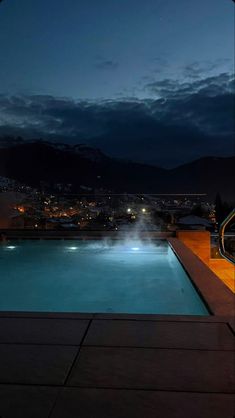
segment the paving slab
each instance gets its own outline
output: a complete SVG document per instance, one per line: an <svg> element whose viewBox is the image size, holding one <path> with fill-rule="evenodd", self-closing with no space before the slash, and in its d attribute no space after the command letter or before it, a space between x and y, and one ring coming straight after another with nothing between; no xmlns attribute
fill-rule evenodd
<svg viewBox="0 0 235 418"><path fill-rule="evenodd" d="M89 320L83 319L74 320L72 319L66 319L34 318L0 318L0 343L48 344L73 345L80 345L82 339L89 324Z"/></svg>
<svg viewBox="0 0 235 418"><path fill-rule="evenodd" d="M167 322L147 321L113 320L93 320L84 341L84 345L111 346L149 347L170 348L204 349L215 350L235 350L235 339L233 334L226 323Z"/></svg>
<svg viewBox="0 0 235 418"><path fill-rule="evenodd" d="M63 384L78 351L78 347L68 346L58 346L26 345L0 344L0 383L26 384L57 385L61 385Z"/></svg>
<svg viewBox="0 0 235 418"><path fill-rule="evenodd" d="M235 371L234 352L228 351L193 350L171 349L128 348L94 347L82 347L78 358L70 376L68 383L69 386L108 388L152 389L159 390L212 392L231 393L235 392Z"/></svg>
<svg viewBox="0 0 235 418"><path fill-rule="evenodd" d="M58 388L24 386L0 385L0 418L48 418L49 414L52 409L54 403L58 392Z"/></svg>
<svg viewBox="0 0 235 418"><path fill-rule="evenodd" d="M234 399L232 395L188 393L164 392L129 390L77 389L64 389L61 394L53 411L51 418L151 418L189 418L232 418L235 412L234 403Z"/></svg>

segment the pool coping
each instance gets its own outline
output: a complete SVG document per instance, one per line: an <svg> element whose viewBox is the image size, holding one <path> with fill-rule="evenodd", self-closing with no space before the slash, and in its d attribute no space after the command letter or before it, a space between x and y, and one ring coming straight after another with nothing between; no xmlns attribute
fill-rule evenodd
<svg viewBox="0 0 235 418"><path fill-rule="evenodd" d="M193 253L183 242L176 238L168 238L167 240L171 247L175 253L196 289L207 306L212 315L223 316L234 318L235 316L235 296L231 290L210 270L208 266L201 261L198 256Z"/></svg>

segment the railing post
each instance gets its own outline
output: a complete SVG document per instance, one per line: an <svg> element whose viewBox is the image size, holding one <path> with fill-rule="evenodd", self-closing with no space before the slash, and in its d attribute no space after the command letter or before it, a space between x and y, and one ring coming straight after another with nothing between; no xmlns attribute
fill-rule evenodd
<svg viewBox="0 0 235 418"><path fill-rule="evenodd" d="M225 219L222 223L219 230L219 249L221 256L230 262L234 264L235 264L235 257L234 257L226 251L225 244L225 231L226 227L233 218L235 218L235 209L233 209L230 213Z"/></svg>

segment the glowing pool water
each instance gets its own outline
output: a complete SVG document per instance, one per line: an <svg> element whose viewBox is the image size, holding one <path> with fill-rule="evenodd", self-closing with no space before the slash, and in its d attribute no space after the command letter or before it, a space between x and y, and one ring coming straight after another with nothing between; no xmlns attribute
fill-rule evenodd
<svg viewBox="0 0 235 418"><path fill-rule="evenodd" d="M139 242L135 241L125 242L79 241L45 241L24 241L0 245L0 310L9 311L38 311L77 312L146 313L208 315L208 311L177 258L167 243L161 240L157 243Z"/></svg>

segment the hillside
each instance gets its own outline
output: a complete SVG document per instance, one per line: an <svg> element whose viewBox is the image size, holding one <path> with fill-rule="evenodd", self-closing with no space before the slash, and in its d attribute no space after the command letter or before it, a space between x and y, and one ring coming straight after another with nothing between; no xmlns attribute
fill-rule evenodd
<svg viewBox="0 0 235 418"><path fill-rule="evenodd" d="M200 159L173 169L168 169L110 158L100 151L81 144L71 147L40 141L33 142L22 142L8 146L0 147L0 176L11 178L33 186L38 186L42 180L53 186L54 183L72 183L74 193L78 190L80 185L85 185L89 187L103 187L117 192L150 193L207 193L210 199L214 199L216 193L220 192L223 198L230 201L234 199L234 190L233 185L235 161L235 157L222 158L208 157Z"/></svg>

